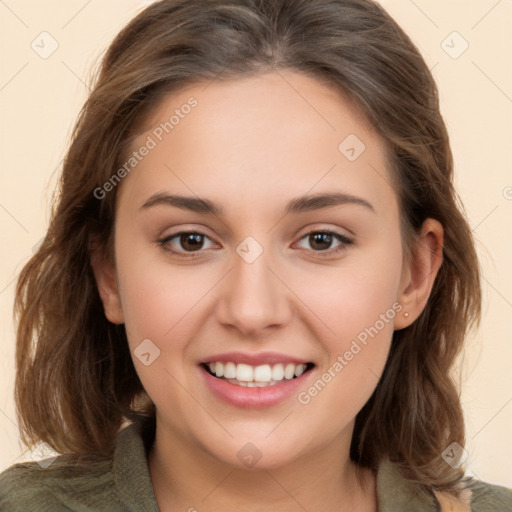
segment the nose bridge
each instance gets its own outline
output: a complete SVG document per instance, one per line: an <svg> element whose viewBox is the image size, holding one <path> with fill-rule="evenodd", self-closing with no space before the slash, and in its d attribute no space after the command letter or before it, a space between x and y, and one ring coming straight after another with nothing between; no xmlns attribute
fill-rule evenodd
<svg viewBox="0 0 512 512"><path fill-rule="evenodd" d="M262 246L254 237L247 237L237 247L232 259L232 270L229 274L223 288L218 313L220 322L235 326L244 333L255 332L270 326L276 326L286 322L289 314L289 304L287 306L286 289L271 269L275 264L271 248Z"/></svg>

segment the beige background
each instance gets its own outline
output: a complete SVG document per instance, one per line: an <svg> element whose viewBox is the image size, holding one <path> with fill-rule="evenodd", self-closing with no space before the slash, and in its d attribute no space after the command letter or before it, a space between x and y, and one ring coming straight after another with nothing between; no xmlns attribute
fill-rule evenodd
<svg viewBox="0 0 512 512"><path fill-rule="evenodd" d="M512 486L512 446L509 438L512 427L512 269L510 253L512 246L512 68L509 61L512 50L512 0L381 0L383 4L410 35L423 53L439 84L443 111L451 136L457 171L457 185L478 243L483 266L484 318L482 327L468 342L464 360L463 404L467 420L468 471L487 481ZM1 0L0 5L0 109L2 132L0 138L1 179L0 196L1 247L0 306L1 323L0 356L0 471L14 462L32 456L19 443L12 399L14 372L14 330L11 313L15 278L47 227L51 195L72 125L87 94L86 80L91 69L120 27L148 2L129 0L66 0ZM43 58L31 48L31 42L40 53L51 50L52 40L43 31L48 32L59 45L54 53Z"/></svg>

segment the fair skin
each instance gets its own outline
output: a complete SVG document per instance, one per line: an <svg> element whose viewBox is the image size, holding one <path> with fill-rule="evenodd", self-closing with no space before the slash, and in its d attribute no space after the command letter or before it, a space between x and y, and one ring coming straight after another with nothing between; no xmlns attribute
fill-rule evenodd
<svg viewBox="0 0 512 512"><path fill-rule="evenodd" d="M425 306L442 259L443 229L437 221L428 218L418 236L411 258L404 258L397 196L390 183L384 143L352 106L329 86L296 72L285 70L255 77L193 85L164 99L132 146L139 148L153 129L193 96L199 104L174 127L119 185L115 229L115 267L97 252L91 260L108 320L125 325L136 370L157 411L156 439L148 460L157 503L162 511L275 511L376 512L377 504L375 476L369 471L359 471L348 455L356 415L373 393L386 362L393 331L411 325ZM260 353L275 352L312 363L295 392L274 404L259 408L229 404L206 386L204 362L211 356L228 352ZM361 332L377 324L379 332L306 404L298 401L298 392L307 392L344 355ZM335 191L354 197L357 201L283 215L283 209L292 198ZM143 207L154 194L174 194L211 200L223 209L218 213L194 212L159 201ZM337 147L350 134L355 134L367 148L352 162ZM159 357L146 367L133 352L147 338L161 351ZM247 236L253 237L263 252L250 264L236 249ZM261 457L250 467L239 453L242 448ZM305 235L333 231L345 238L325 240ZM181 231L204 234L198 239L172 237ZM393 318L376 323L390 309Z"/></svg>

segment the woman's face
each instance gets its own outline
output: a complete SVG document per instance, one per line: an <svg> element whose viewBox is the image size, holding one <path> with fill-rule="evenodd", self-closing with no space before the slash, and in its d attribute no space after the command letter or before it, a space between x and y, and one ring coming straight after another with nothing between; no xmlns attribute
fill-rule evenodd
<svg viewBox="0 0 512 512"><path fill-rule="evenodd" d="M327 85L289 70L249 78L196 85L164 99L132 146L132 169L119 185L115 229L116 289L104 302L108 319L125 323L134 364L145 389L157 407L157 428L190 449L235 466L277 467L322 450L338 457L340 449L347 451L355 417L375 389L386 361L394 328L405 326L400 298L409 278L403 260L397 197L392 187L383 142L351 105Z"/></svg>

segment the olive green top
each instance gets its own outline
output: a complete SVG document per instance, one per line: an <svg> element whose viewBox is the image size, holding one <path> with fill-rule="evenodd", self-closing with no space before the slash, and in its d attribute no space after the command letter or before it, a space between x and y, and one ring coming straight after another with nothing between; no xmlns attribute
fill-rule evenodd
<svg viewBox="0 0 512 512"><path fill-rule="evenodd" d="M38 462L16 464L0 474L0 512L95 512L159 512L151 482L147 459L148 450L153 441L154 431L147 434L139 424L131 424L118 434L113 458L98 460L88 464L78 463L65 456L60 456L45 468L46 464ZM379 512L437 512L442 509L436 499L402 477L392 463L386 460L380 464L377 474L377 489ZM471 479L465 484L472 490L471 512L512 512L512 490L507 488ZM191 509L201 510L200 503L190 503ZM445 510L470 510L451 506Z"/></svg>

